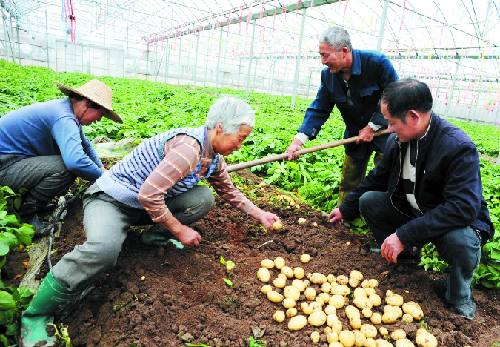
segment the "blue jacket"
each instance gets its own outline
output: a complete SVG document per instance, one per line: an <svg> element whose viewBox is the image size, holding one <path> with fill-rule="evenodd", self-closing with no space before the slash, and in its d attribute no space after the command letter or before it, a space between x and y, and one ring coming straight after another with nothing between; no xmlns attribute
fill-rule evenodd
<svg viewBox="0 0 500 347"><path fill-rule="evenodd" d="M417 141L418 151L416 162L416 181L414 195L422 214L416 216L412 214L409 204L399 185L402 164L408 143L401 143L395 134L391 134L384 152L384 157L381 163L369 173L360 186L348 196L340 208L344 219L351 220L359 215L359 197L367 191L378 191L387 192L394 207L412 218L409 222L396 229L396 234L407 249L411 250L451 230L468 226L481 231L483 242L492 237L495 232L482 193L479 158L475 144L463 131L433 113L430 126L426 136Z"/></svg>
<svg viewBox="0 0 500 347"><path fill-rule="evenodd" d="M101 174L101 168L102 164L92 145L83 132L82 128L72 110L71 103L68 98L64 98L46 102L32 104L10 112L0 118L0 156L5 155L17 156L21 159L30 157L39 156L61 155L66 169L81 177L90 180L96 180Z"/></svg>
<svg viewBox="0 0 500 347"><path fill-rule="evenodd" d="M307 135L312 139L316 137L322 126L326 122L335 105L337 106L346 125L344 138L358 135L360 129L364 128L370 121L383 128L387 127L387 123L380 111L379 100L386 85L398 79L398 75L388 58L383 54L371 51L353 50L352 54L353 58L351 70L351 76L348 82L349 88L350 100L348 99L347 88L340 73L332 74L327 67L321 71L321 84L315 99L306 111L303 122L298 131ZM351 144L346 146L346 152L350 155L362 158L376 148L381 153L388 136L376 137L372 143Z"/></svg>

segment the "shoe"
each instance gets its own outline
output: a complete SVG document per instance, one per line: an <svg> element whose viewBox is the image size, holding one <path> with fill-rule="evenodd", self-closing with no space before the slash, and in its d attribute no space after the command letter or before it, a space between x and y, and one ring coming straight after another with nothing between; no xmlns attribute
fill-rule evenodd
<svg viewBox="0 0 500 347"><path fill-rule="evenodd" d="M167 246L171 239L177 240L163 225L155 225L151 227L149 231L142 233L141 238L141 242L144 244L154 246Z"/></svg>
<svg viewBox="0 0 500 347"><path fill-rule="evenodd" d="M476 304L472 300L461 305L457 305L453 306L453 311L459 316L469 320L473 320L475 316L476 310Z"/></svg>

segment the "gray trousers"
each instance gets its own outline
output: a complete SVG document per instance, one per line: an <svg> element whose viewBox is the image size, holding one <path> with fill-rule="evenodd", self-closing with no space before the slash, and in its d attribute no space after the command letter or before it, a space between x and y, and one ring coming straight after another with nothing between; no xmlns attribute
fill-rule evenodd
<svg viewBox="0 0 500 347"><path fill-rule="evenodd" d="M8 155L2 155L0 158L0 185L6 185L18 192L23 188L27 190L24 195L23 200L26 204L33 205L35 209L43 206L54 197L60 195L65 194L75 179L75 175L67 170L60 155L48 156L39 156L20 159L18 156Z"/></svg>
<svg viewBox="0 0 500 347"><path fill-rule="evenodd" d="M445 296L447 302L455 306L472 302L471 284L475 268L478 266L481 256L481 241L472 228L468 227L462 227L450 231L440 236L426 241L434 244L439 254L449 265L449 273L447 279L447 290ZM386 237L393 233L398 227L408 222L410 218L400 213L393 207L386 192L370 191L363 194L360 199L359 204L360 211L366 222L373 233L378 245L382 244Z"/></svg>
<svg viewBox="0 0 500 347"><path fill-rule="evenodd" d="M55 278L66 285L71 291L83 289L90 284L95 276L115 266L124 241L127 235L128 227L132 225L144 225L153 224L152 220L144 210L132 208L117 201L110 196L101 191L97 184L93 184L84 194L84 215L83 222L86 235L86 240L84 244L78 245L69 253L65 255L52 269L52 273ZM181 223L188 225L204 217L216 202L210 190L207 186L196 186L187 192L175 197L165 199L167 207Z"/></svg>

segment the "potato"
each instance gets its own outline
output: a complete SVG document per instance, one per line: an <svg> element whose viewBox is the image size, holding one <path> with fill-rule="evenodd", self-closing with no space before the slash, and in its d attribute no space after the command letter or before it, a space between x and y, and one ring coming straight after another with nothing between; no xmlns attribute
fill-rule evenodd
<svg viewBox="0 0 500 347"><path fill-rule="evenodd" d="M350 320L350 324L353 329L360 329L361 325L361 319L359 317L355 317L351 319Z"/></svg>
<svg viewBox="0 0 500 347"><path fill-rule="evenodd" d="M275 291L269 291L267 294L267 298L272 302L276 303L280 303L283 301L284 297L279 293Z"/></svg>
<svg viewBox="0 0 500 347"><path fill-rule="evenodd" d="M358 296L354 298L353 303L354 305L360 309L366 309L364 308L370 309L374 306L373 305L371 301L365 296Z"/></svg>
<svg viewBox="0 0 500 347"><path fill-rule="evenodd" d="M401 308L397 306L385 305L384 308L384 312L382 316L382 322L386 324L391 324L396 322L398 318L402 316L402 312Z"/></svg>
<svg viewBox="0 0 500 347"><path fill-rule="evenodd" d="M415 302L411 301L410 302L404 303L402 306L403 312L407 314L410 314L415 320L419 320L423 318L424 314L419 304Z"/></svg>
<svg viewBox="0 0 500 347"><path fill-rule="evenodd" d="M290 318L296 316L297 314L297 309L294 307L287 309L286 313L286 317Z"/></svg>
<svg viewBox="0 0 500 347"><path fill-rule="evenodd" d="M283 311L279 310L278 310L273 314L273 318L276 322L280 323L284 321L285 319L285 313Z"/></svg>
<svg viewBox="0 0 500 347"><path fill-rule="evenodd" d="M376 327L370 324L362 324L360 331L368 338L373 338L377 336L377 331Z"/></svg>
<svg viewBox="0 0 500 347"><path fill-rule="evenodd" d="M369 281L367 280L363 280L361 283L361 287L363 288L367 288L371 287L369 285Z"/></svg>
<svg viewBox="0 0 500 347"><path fill-rule="evenodd" d="M344 330L339 333L339 342L345 347L349 347L354 346L355 341L355 337L353 332L352 331Z"/></svg>
<svg viewBox="0 0 500 347"><path fill-rule="evenodd" d="M332 332L332 330L329 326L325 326L327 327L324 327L323 332L326 334L328 334Z"/></svg>
<svg viewBox="0 0 500 347"><path fill-rule="evenodd" d="M406 338L406 334L404 330L400 329L395 329L390 335L393 340L398 340Z"/></svg>
<svg viewBox="0 0 500 347"><path fill-rule="evenodd" d="M280 269L285 266L285 262L284 258L280 257L278 257L274 259L274 263L276 268L279 269Z"/></svg>
<svg viewBox="0 0 500 347"><path fill-rule="evenodd" d="M323 304L328 303L330 298L330 295L326 293L322 292L323 293L318 294L318 298L319 297L323 300Z"/></svg>
<svg viewBox="0 0 500 347"><path fill-rule="evenodd" d="M403 339L397 340L395 346L398 347L415 347L415 345L409 340L405 338Z"/></svg>
<svg viewBox="0 0 500 347"><path fill-rule="evenodd" d="M326 276L320 273L313 273L311 276L310 280L312 283L321 285L326 282L327 282Z"/></svg>
<svg viewBox="0 0 500 347"><path fill-rule="evenodd" d="M376 292L374 288L364 288L364 290L366 294L368 297L373 294L376 294Z"/></svg>
<svg viewBox="0 0 500 347"><path fill-rule="evenodd" d="M348 284L349 282L349 284L352 288L356 288L360 283L357 279L354 279L350 278Z"/></svg>
<svg viewBox="0 0 500 347"><path fill-rule="evenodd" d="M348 284L349 280L349 278L347 276L343 275L339 275L338 277L337 275L336 282L342 285L344 285Z"/></svg>
<svg viewBox="0 0 500 347"><path fill-rule="evenodd" d="M310 306L313 308L313 312L318 311L322 311L322 302L318 301L313 301L315 302L311 302ZM318 299L317 297L316 299Z"/></svg>
<svg viewBox="0 0 500 347"><path fill-rule="evenodd" d="M364 347L376 347L376 343L374 339L372 338L366 338L364 343Z"/></svg>
<svg viewBox="0 0 500 347"><path fill-rule="evenodd" d="M311 256L308 254L302 254L300 257L300 261L303 263L307 263L311 260Z"/></svg>
<svg viewBox="0 0 500 347"><path fill-rule="evenodd" d="M304 278L305 272L303 268L299 267L295 267L293 270L293 274L295 277L296 278L300 280L300 279Z"/></svg>
<svg viewBox="0 0 500 347"><path fill-rule="evenodd" d="M309 315L313 312L313 307L312 305L307 303L308 302L302 302L301 305L301 309L304 314Z"/></svg>
<svg viewBox="0 0 500 347"><path fill-rule="evenodd" d="M371 294L370 296L369 294L369 299L373 306L380 306L382 302L381 297L377 294Z"/></svg>
<svg viewBox="0 0 500 347"><path fill-rule="evenodd" d="M290 279L294 277L294 273L292 269L293 268L291 268L287 266L283 266L281 269L281 273L285 275L288 279Z"/></svg>
<svg viewBox="0 0 500 347"><path fill-rule="evenodd" d="M275 287L280 288L284 288L286 285L287 280L282 277L278 277L274 279L273 282L272 282Z"/></svg>
<svg viewBox="0 0 500 347"><path fill-rule="evenodd" d="M336 279L334 275L332 274L328 274L327 277L327 281L330 283L336 282Z"/></svg>
<svg viewBox="0 0 500 347"><path fill-rule="evenodd" d="M305 290L305 285L303 281L299 279L294 279L291 285L295 287L301 292Z"/></svg>
<svg viewBox="0 0 500 347"><path fill-rule="evenodd" d="M368 296L364 288L358 287L360 288L355 288L354 293L353 291L353 296L354 298L359 297L368 297Z"/></svg>
<svg viewBox="0 0 500 347"><path fill-rule="evenodd" d="M337 294L333 295L332 295L329 300L329 304L337 309L338 309L342 308L345 304L345 297L341 295Z"/></svg>
<svg viewBox="0 0 500 347"><path fill-rule="evenodd" d="M316 290L314 288L310 287L308 288L306 288L304 292L304 295L306 299L311 301L315 299L316 295Z"/></svg>
<svg viewBox="0 0 500 347"><path fill-rule="evenodd" d="M391 290L387 290L386 294L385 301L388 305L395 306L399 306L403 305L403 298L401 295L393 293Z"/></svg>
<svg viewBox="0 0 500 347"><path fill-rule="evenodd" d="M329 331L331 332L326 333L326 338L328 343L337 342L338 340L338 333L334 331Z"/></svg>
<svg viewBox="0 0 500 347"><path fill-rule="evenodd" d="M267 285L263 285L260 290L263 294L266 294L270 291L272 291L272 287L271 286L266 284Z"/></svg>
<svg viewBox="0 0 500 347"><path fill-rule="evenodd" d="M324 309L324 312L328 315L332 314L335 315L336 313L336 309L335 307L331 305L327 305Z"/></svg>
<svg viewBox="0 0 500 347"><path fill-rule="evenodd" d="M336 317L338 319L330 319L330 323L327 319L327 325L329 322L329 326L331 327L332 331L334 331L338 333L343 330L343 327L341 321Z"/></svg>
<svg viewBox="0 0 500 347"><path fill-rule="evenodd" d="M261 263L261 267L264 268L270 269L274 268L275 265L273 260L269 259L262 259L260 265Z"/></svg>
<svg viewBox="0 0 500 347"><path fill-rule="evenodd" d="M369 282L369 286L370 288L374 288L378 287L379 283L376 279L371 279L367 282Z"/></svg>
<svg viewBox="0 0 500 347"><path fill-rule="evenodd" d="M376 312L374 312L370 318L370 321L374 324L380 324L382 320L382 315L380 313Z"/></svg>
<svg viewBox="0 0 500 347"><path fill-rule="evenodd" d="M355 306L351 305L347 305L345 309L345 313L347 317L347 318L351 319L356 318L360 318L360 313L358 309Z"/></svg>
<svg viewBox="0 0 500 347"><path fill-rule="evenodd" d="M293 299L295 301L299 300L300 296L300 291L294 286L286 286L284 289L284 297Z"/></svg>
<svg viewBox="0 0 500 347"><path fill-rule="evenodd" d="M345 346L341 343L337 341L334 342L330 343L329 343L328 347L343 347Z"/></svg>
<svg viewBox="0 0 500 347"><path fill-rule="evenodd" d="M313 326L320 326L324 324L325 324L327 318L326 314L322 311L315 311L309 315L308 320L309 324Z"/></svg>
<svg viewBox="0 0 500 347"><path fill-rule="evenodd" d="M419 328L417 331L416 336L416 342L418 346L423 347L437 347L437 339L432 334L428 332L423 328Z"/></svg>
<svg viewBox="0 0 500 347"><path fill-rule="evenodd" d="M292 308L295 307L296 303L296 301L291 298L284 298L282 304L283 302L283 306L288 309L288 308Z"/></svg>
<svg viewBox="0 0 500 347"><path fill-rule="evenodd" d="M259 268L259 269L257 272L257 278L262 282L268 282L270 279L271 275L268 269L266 268Z"/></svg>
<svg viewBox="0 0 500 347"><path fill-rule="evenodd" d="M349 295L351 291L349 287L345 285L338 284L332 286L331 294L338 294L343 296L347 296Z"/></svg>
<svg viewBox="0 0 500 347"><path fill-rule="evenodd" d="M305 316L301 315L298 315L291 318L288 323L288 329L294 331L300 330L305 327L307 323L307 319Z"/></svg>
<svg viewBox="0 0 500 347"><path fill-rule="evenodd" d="M359 281L363 280L363 275L360 271L356 270L352 270L350 273L349 277L355 279L357 279Z"/></svg>
<svg viewBox="0 0 500 347"><path fill-rule="evenodd" d="M283 225L281 221L279 220L275 221L272 225L272 229L276 231L278 231L282 229L283 229Z"/></svg>
<svg viewBox="0 0 500 347"><path fill-rule="evenodd" d="M361 312L363 317L365 318L369 318L371 317L373 313L371 309L367 308L363 308Z"/></svg>
<svg viewBox="0 0 500 347"><path fill-rule="evenodd" d="M306 219L301 217L301 218L298 219L298 223L299 225L303 225L305 224L307 220Z"/></svg>
<svg viewBox="0 0 500 347"><path fill-rule="evenodd" d="M388 335L388 331L387 328L383 327L380 327L379 329L379 333L383 336L384 336Z"/></svg>
<svg viewBox="0 0 500 347"><path fill-rule="evenodd" d="M329 293L331 290L331 284L328 282L324 282L321 286L321 291L325 293Z"/></svg>
<svg viewBox="0 0 500 347"><path fill-rule="evenodd" d="M318 331L313 331L310 336L312 343L315 344L319 343L320 339L320 335Z"/></svg>
<svg viewBox="0 0 500 347"><path fill-rule="evenodd" d="M355 346L364 346L364 343L366 339L364 335L364 334L357 330L354 331L355 341Z"/></svg>
<svg viewBox="0 0 500 347"><path fill-rule="evenodd" d="M401 321L404 323L408 324L413 322L413 318L411 314L406 313L404 314L403 315Z"/></svg>
<svg viewBox="0 0 500 347"><path fill-rule="evenodd" d="M376 347L393 347L393 344L383 339L378 339L374 342L376 342Z"/></svg>

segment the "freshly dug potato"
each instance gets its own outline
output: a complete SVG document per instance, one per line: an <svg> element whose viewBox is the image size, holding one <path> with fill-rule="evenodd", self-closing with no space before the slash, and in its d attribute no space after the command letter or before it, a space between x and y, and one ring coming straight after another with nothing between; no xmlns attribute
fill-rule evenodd
<svg viewBox="0 0 500 347"><path fill-rule="evenodd" d="M313 326L320 326L326 323L327 318L326 314L322 311L314 311L309 315L308 320L309 324Z"/></svg>
<svg viewBox="0 0 500 347"><path fill-rule="evenodd" d="M413 322L413 318L411 314L406 313L402 315L401 321L407 324L411 323Z"/></svg>
<svg viewBox="0 0 500 347"><path fill-rule="evenodd" d="M393 344L387 341L388 340L381 339L377 339L376 341L375 339L376 345L376 347L393 347Z"/></svg>
<svg viewBox="0 0 500 347"><path fill-rule="evenodd" d="M358 330L356 330L354 331L355 341L355 346L364 346L364 343L366 339L365 335Z"/></svg>
<svg viewBox="0 0 500 347"><path fill-rule="evenodd" d="M374 294L369 295L369 299L373 306L380 306L382 302L381 297L377 294L376 293Z"/></svg>
<svg viewBox="0 0 500 347"><path fill-rule="evenodd" d="M337 275L336 282L339 283L341 285L347 285L349 281L349 278L347 276L343 275L339 275L338 277Z"/></svg>
<svg viewBox="0 0 500 347"><path fill-rule="evenodd" d="M378 287L379 283L376 279L370 279L368 282L368 284L370 288L374 288Z"/></svg>
<svg viewBox="0 0 500 347"><path fill-rule="evenodd" d="M415 347L415 346L412 341L409 340L405 338L403 339L397 340L395 346L398 347Z"/></svg>
<svg viewBox="0 0 500 347"><path fill-rule="evenodd" d="M281 269L281 273L285 275L288 279L290 279L294 277L294 273L292 269L293 268L291 268L287 266L283 266Z"/></svg>
<svg viewBox="0 0 500 347"><path fill-rule="evenodd" d="M339 333L343 330L343 327L341 321L337 318L339 317L334 317L337 319L333 319L333 318L329 320L327 318L327 324L331 327L332 331Z"/></svg>
<svg viewBox="0 0 500 347"><path fill-rule="evenodd" d="M300 296L300 291L294 286L293 286L289 285L291 286L286 286L284 289L284 297L287 298L293 299L295 301L299 300Z"/></svg>
<svg viewBox="0 0 500 347"><path fill-rule="evenodd" d="M406 338L406 334L404 330L402 329L395 329L390 335L393 340L398 340Z"/></svg>
<svg viewBox="0 0 500 347"><path fill-rule="evenodd" d="M305 224L307 220L306 219L301 217L301 218L298 219L298 223L299 225L303 225Z"/></svg>
<svg viewBox="0 0 500 347"><path fill-rule="evenodd" d="M328 282L324 282L321 286L321 291L325 293L330 293L331 289L331 284Z"/></svg>
<svg viewBox="0 0 500 347"><path fill-rule="evenodd" d="M372 338L366 338L365 340L364 347L376 347L376 343L374 339Z"/></svg>
<svg viewBox="0 0 500 347"><path fill-rule="evenodd" d="M360 329L361 332L368 338L373 338L377 336L377 331L376 327L370 324L363 324Z"/></svg>
<svg viewBox="0 0 500 347"><path fill-rule="evenodd" d="M281 221L279 220L275 221L272 225L272 229L276 231L278 231L282 229L283 229L283 225Z"/></svg>
<svg viewBox="0 0 500 347"><path fill-rule="evenodd" d="M272 282L275 287L280 288L284 288L286 285L286 278L280 277L278 277L274 279L273 282Z"/></svg>
<svg viewBox="0 0 500 347"><path fill-rule="evenodd" d="M384 336L388 335L388 332L387 328L383 327L380 327L379 330L380 335Z"/></svg>
<svg viewBox="0 0 500 347"><path fill-rule="evenodd" d="M369 308L363 308L361 312L363 317L365 318L369 318L371 317L373 313L371 309Z"/></svg>
<svg viewBox="0 0 500 347"><path fill-rule="evenodd" d="M380 313L376 312L374 312L370 318L370 320L373 324L378 325L376 324L381 324L382 319L382 315Z"/></svg>
<svg viewBox="0 0 500 347"><path fill-rule="evenodd" d="M328 315L332 314L335 315L336 313L336 309L335 307L331 305L327 305L324 309L324 312Z"/></svg>
<svg viewBox="0 0 500 347"><path fill-rule="evenodd" d="M327 293L321 292L323 293L318 294L318 298L319 297L323 300L323 304L328 303L330 298L330 295Z"/></svg>
<svg viewBox="0 0 500 347"><path fill-rule="evenodd" d="M261 267L264 268L270 269L274 268L275 265L273 260L269 259L262 259L260 265L261 263Z"/></svg>
<svg viewBox="0 0 500 347"><path fill-rule="evenodd" d="M350 324L353 329L360 329L361 325L361 319L359 317L355 317L351 319L350 320Z"/></svg>
<svg viewBox="0 0 500 347"><path fill-rule="evenodd" d="M436 337L423 328L419 328L417 331L416 336L416 342L418 346L423 347L437 347L437 341Z"/></svg>
<svg viewBox="0 0 500 347"><path fill-rule="evenodd" d="M360 318L360 313L358 309L355 306L351 305L347 305L345 309L345 313L347 317L347 318L351 319L356 318Z"/></svg>
<svg viewBox="0 0 500 347"><path fill-rule="evenodd" d="M278 310L273 314L273 318L276 322L280 323L284 321L285 319L285 313L283 311L279 310Z"/></svg>
<svg viewBox="0 0 500 347"><path fill-rule="evenodd" d="M328 343L338 342L338 333L334 331L329 331L331 332L326 333L326 338Z"/></svg>
<svg viewBox="0 0 500 347"><path fill-rule="evenodd" d="M342 308L345 304L345 298L343 295L335 294L336 295L332 295L329 300L329 304L337 309L338 309Z"/></svg>
<svg viewBox="0 0 500 347"><path fill-rule="evenodd" d="M291 285L297 288L300 292L304 291L306 287L304 283L301 279L294 279Z"/></svg>
<svg viewBox="0 0 500 347"><path fill-rule="evenodd" d="M349 277L355 279L359 280L357 281L362 281L363 279L363 275L360 271L356 270L352 270L350 273Z"/></svg>
<svg viewBox="0 0 500 347"><path fill-rule="evenodd" d="M305 272L303 268L299 267L295 267L293 270L293 274L297 280L298 279L300 280L305 277Z"/></svg>
<svg viewBox="0 0 500 347"><path fill-rule="evenodd" d="M361 296L354 297L353 304L360 309L366 309L364 308L371 309L373 306L373 304L368 297L359 295Z"/></svg>
<svg viewBox="0 0 500 347"><path fill-rule="evenodd" d="M300 261L303 263L307 263L311 260L311 256L308 254L302 254L300 257Z"/></svg>
<svg viewBox="0 0 500 347"><path fill-rule="evenodd" d="M310 304L306 302L302 302L301 305L301 309L304 314L309 315L313 312L313 308L312 304Z"/></svg>
<svg viewBox="0 0 500 347"><path fill-rule="evenodd" d="M271 275L268 269L263 267L264 268L259 268L259 270L257 272L257 278L262 282L269 282Z"/></svg>
<svg viewBox="0 0 500 347"><path fill-rule="evenodd" d="M354 346L355 341L355 337L353 332L352 331L344 330L339 333L339 342L345 347L349 347Z"/></svg>
<svg viewBox="0 0 500 347"><path fill-rule="evenodd" d="M302 315L298 315L291 318L288 323L288 329L294 331L300 330L306 326L307 324L307 318L304 316Z"/></svg>
<svg viewBox="0 0 500 347"><path fill-rule="evenodd" d="M402 296L398 294L393 293L391 290L387 290L386 294L385 301L388 305L395 306L402 306L404 301Z"/></svg>
<svg viewBox="0 0 500 347"><path fill-rule="evenodd" d="M310 336L312 343L315 344L319 343L320 339L320 333L317 331L313 331Z"/></svg>
<svg viewBox="0 0 500 347"><path fill-rule="evenodd" d="M423 311L418 303L411 301L410 302L404 303L402 306L403 312L411 315L413 319L418 320L422 319L424 315Z"/></svg>
<svg viewBox="0 0 500 347"><path fill-rule="evenodd" d="M282 304L283 302L283 306L288 309L291 308L295 307L296 303L296 301L291 298L284 298Z"/></svg>
<svg viewBox="0 0 500 347"><path fill-rule="evenodd" d="M267 298L272 302L276 303L280 303L283 301L284 297L279 293L275 291L269 291L267 294Z"/></svg>
<svg viewBox="0 0 500 347"><path fill-rule="evenodd" d="M313 273L311 276L310 280L312 283L321 285L326 282L327 282L327 279L325 275L320 273Z"/></svg>
<svg viewBox="0 0 500 347"><path fill-rule="evenodd" d="M286 317L290 318L296 316L297 314L297 309L294 307L287 309L286 313Z"/></svg>
<svg viewBox="0 0 500 347"><path fill-rule="evenodd" d="M316 290L314 288L310 287L308 288L306 288L304 292L304 295L306 299L311 301L315 299L316 297Z"/></svg>
<svg viewBox="0 0 500 347"><path fill-rule="evenodd" d="M285 262L284 258L280 257L278 257L274 259L274 263L276 268L279 269L280 269L285 266Z"/></svg>
<svg viewBox="0 0 500 347"><path fill-rule="evenodd" d="M336 282L336 279L334 275L332 274L328 274L327 277L327 281L332 284L334 282Z"/></svg>
<svg viewBox="0 0 500 347"><path fill-rule="evenodd" d="M272 286L265 284L267 285L263 285L260 290L263 294L267 294L270 291L272 291Z"/></svg>
<svg viewBox="0 0 500 347"><path fill-rule="evenodd" d="M330 343L329 343L328 347L343 347L345 346L341 343L337 341L334 342Z"/></svg>
<svg viewBox="0 0 500 347"><path fill-rule="evenodd" d="M366 294L368 297L373 294L376 294L376 292L374 288L364 288L364 290Z"/></svg>
<svg viewBox="0 0 500 347"><path fill-rule="evenodd" d="M384 312L382 316L382 322L386 324L391 324L396 322L398 318L402 317L402 311L400 307L398 306L385 305L384 308Z"/></svg>

